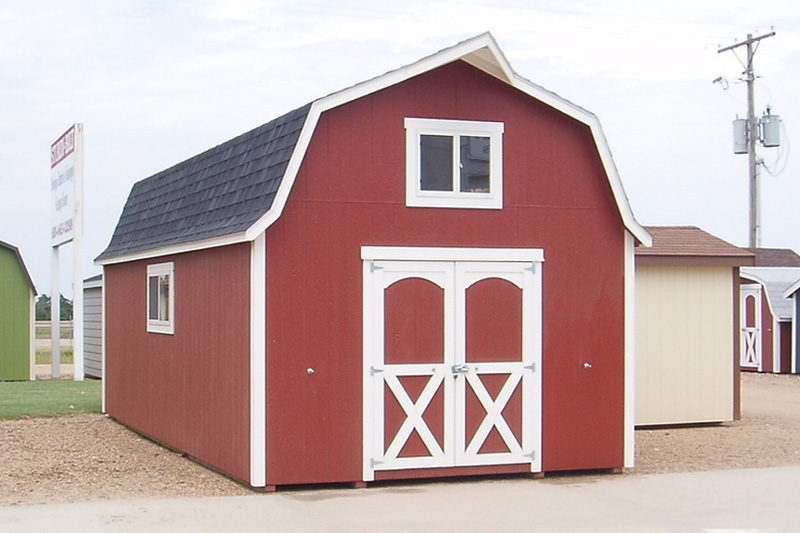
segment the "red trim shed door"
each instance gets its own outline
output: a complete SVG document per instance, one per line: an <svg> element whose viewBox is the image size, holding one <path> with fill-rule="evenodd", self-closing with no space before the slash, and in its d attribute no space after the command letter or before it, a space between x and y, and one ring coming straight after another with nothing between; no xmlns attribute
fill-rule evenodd
<svg viewBox="0 0 800 533"><path fill-rule="evenodd" d="M531 471L540 471L541 386L539 375L541 336L540 263L477 261L372 261L365 264L365 382L365 479L374 479L374 470L389 470L463 466L531 463Z"/></svg>
<svg viewBox="0 0 800 533"><path fill-rule="evenodd" d="M741 320L742 326L741 353L740 367L747 369L761 370L762 366L761 331L762 316L761 305L762 298L761 293L761 286L756 284L741 285Z"/></svg>

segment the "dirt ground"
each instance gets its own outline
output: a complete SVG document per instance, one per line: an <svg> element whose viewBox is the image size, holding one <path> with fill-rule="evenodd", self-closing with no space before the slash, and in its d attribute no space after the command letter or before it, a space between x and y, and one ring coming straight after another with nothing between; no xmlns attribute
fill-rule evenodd
<svg viewBox="0 0 800 533"><path fill-rule="evenodd" d="M651 429L636 430L636 467L633 474L700 471L720 469L800 465L800 375L786 375L742 373L742 418L738 421L702 427Z"/></svg>
<svg viewBox="0 0 800 533"><path fill-rule="evenodd" d="M142 437L102 415L77 415L67 417L0 422L0 505L9 505L139 498L225 496L252 494L249 489L190 460ZM636 468L624 473L630 475L792 465L800 465L800 375L743 374L742 382L743 420L714 426L637 430Z"/></svg>

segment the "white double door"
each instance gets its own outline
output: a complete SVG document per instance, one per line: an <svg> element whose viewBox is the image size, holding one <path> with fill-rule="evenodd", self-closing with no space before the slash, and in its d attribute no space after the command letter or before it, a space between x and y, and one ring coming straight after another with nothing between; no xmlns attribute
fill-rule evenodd
<svg viewBox="0 0 800 533"><path fill-rule="evenodd" d="M365 262L365 388L364 479L373 479L374 471L421 468L529 463L533 472L540 471L541 413L541 264L537 262L507 261L420 261L374 260Z"/></svg>

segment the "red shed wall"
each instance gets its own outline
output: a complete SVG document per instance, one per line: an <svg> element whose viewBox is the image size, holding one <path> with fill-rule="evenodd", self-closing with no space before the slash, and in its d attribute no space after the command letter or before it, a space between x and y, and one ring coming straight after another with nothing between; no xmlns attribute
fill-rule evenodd
<svg viewBox="0 0 800 533"><path fill-rule="evenodd" d="M242 480L249 480L249 245L243 244L143 261L105 266L107 348L106 367L107 412L122 423ZM175 261L175 335L148 333L146 321L147 264Z"/></svg>
<svg viewBox="0 0 800 533"><path fill-rule="evenodd" d="M778 326L780 329L780 368L775 370L778 372L785 373L791 373L791 347L792 343L791 332L792 322L779 322Z"/></svg>
<svg viewBox="0 0 800 533"><path fill-rule="evenodd" d="M624 230L589 128L460 61L323 113L282 217L268 231L268 360L267 367L268 485L359 480L362 476L362 267L361 246L523 247L544 249L543 292L543 464L546 471L623 466L624 360ZM500 210L409 208L405 207L405 116L504 122L504 208Z"/></svg>

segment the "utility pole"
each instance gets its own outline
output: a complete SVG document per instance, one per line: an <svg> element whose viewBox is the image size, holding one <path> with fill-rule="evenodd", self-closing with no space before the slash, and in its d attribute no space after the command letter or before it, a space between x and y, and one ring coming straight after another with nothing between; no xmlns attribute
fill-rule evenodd
<svg viewBox="0 0 800 533"><path fill-rule="evenodd" d="M758 161L756 152L757 128L757 122L755 114L754 91L754 84L756 77L754 73L753 63L754 55L761 40L775 35L775 31L755 37L748 33L745 41L719 49L718 53L734 50L739 47L746 46L747 56L744 73L744 79L747 84L747 113L748 135L747 141L748 145L750 207L749 218L749 248L760 248L759 180L758 171Z"/></svg>

